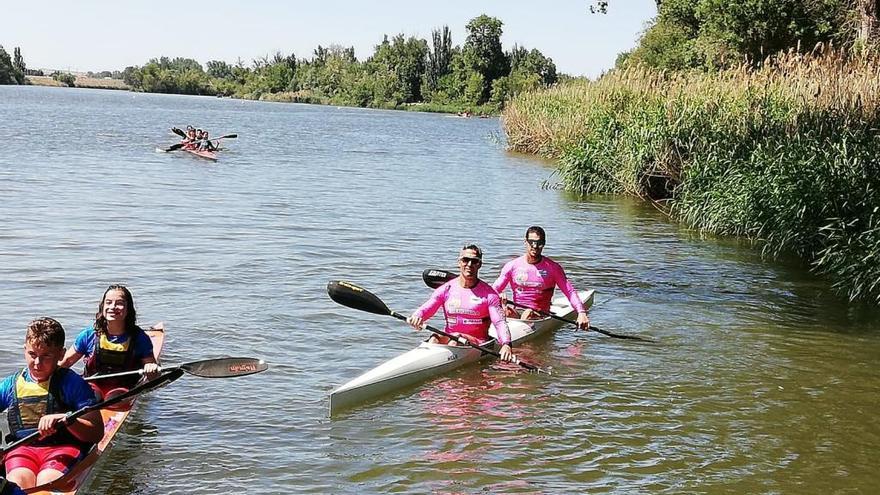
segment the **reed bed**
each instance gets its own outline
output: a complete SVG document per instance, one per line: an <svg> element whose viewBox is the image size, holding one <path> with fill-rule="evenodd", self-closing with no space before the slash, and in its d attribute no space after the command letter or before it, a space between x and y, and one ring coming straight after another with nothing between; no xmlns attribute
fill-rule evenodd
<svg viewBox="0 0 880 495"><path fill-rule="evenodd" d="M758 70L745 66L716 73L664 73L637 67L609 73L595 82L579 81L541 92L522 94L509 104L502 117L510 148L558 159L560 175L570 190L586 193L603 192L635 195L652 201L672 217L698 229L716 234L743 236L759 241L767 255L794 252L806 260L817 273L830 275L836 288L852 299L868 299L880 304L880 138L880 59L873 57L851 58L835 52L806 55L786 54L767 60Z"/></svg>

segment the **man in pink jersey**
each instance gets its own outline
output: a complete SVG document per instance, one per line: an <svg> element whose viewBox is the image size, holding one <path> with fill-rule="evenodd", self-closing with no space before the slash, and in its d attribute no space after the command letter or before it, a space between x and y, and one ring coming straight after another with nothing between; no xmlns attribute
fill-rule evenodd
<svg viewBox="0 0 880 495"><path fill-rule="evenodd" d="M515 309L508 307L507 317L528 319L542 316L532 311L549 312L555 287L559 287L578 314L577 320L578 328L589 329L589 319L577 292L568 280L562 267L556 262L541 254L547 241L544 229L539 226L532 226L527 229L525 239L526 251L524 255L505 264L499 276L492 286L502 297L502 302L506 305L506 298L502 293L509 283L513 294L513 302L526 308L521 315Z"/></svg>
<svg viewBox="0 0 880 495"><path fill-rule="evenodd" d="M479 247L473 244L462 247L459 258L460 275L436 289L428 300L406 320L415 328L420 330L442 305L446 316L446 332L459 335L476 344L480 344L490 339L488 331L490 322L495 327L498 341L501 345L499 351L502 359L510 362L513 358L510 342L511 338L506 322L498 293L490 286L478 278L478 272L482 262L482 253ZM430 342L452 345L458 345L457 341L435 336L431 336Z"/></svg>

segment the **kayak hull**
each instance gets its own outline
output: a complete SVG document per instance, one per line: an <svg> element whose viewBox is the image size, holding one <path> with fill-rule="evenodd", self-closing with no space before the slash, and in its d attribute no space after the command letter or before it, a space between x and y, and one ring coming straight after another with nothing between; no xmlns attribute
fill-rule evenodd
<svg viewBox="0 0 880 495"><path fill-rule="evenodd" d="M114 410L104 409L100 410L104 423L104 435L100 442L78 463L62 477L50 483L26 490L27 494L50 495L75 495L90 481L96 463L109 449L114 438L131 412L132 407L126 410ZM155 325L146 332L153 344L154 354L158 360L164 344L164 324L160 322Z"/></svg>
<svg viewBox="0 0 880 495"><path fill-rule="evenodd" d="M330 395L330 415L373 400L379 397L418 383L489 356L470 346L452 346L422 342L418 347L395 357L364 373L332 391ZM537 320L507 319L514 346L548 333L560 327L562 322L555 319L546 318ZM555 315L567 318L573 318L575 311L564 297L554 299L551 310ZM579 292L586 309L593 304L594 290ZM495 340L491 340L487 346L497 350L499 346ZM494 337L494 326L489 331Z"/></svg>
<svg viewBox="0 0 880 495"><path fill-rule="evenodd" d="M200 158L216 162L218 159L218 153L216 152L204 150L206 151L195 149L190 149L184 148L184 151L188 152Z"/></svg>

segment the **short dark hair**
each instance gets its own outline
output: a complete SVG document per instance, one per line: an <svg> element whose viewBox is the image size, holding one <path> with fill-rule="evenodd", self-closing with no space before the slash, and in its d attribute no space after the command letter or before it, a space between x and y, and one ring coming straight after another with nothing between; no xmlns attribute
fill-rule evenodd
<svg viewBox="0 0 880 495"><path fill-rule="evenodd" d="M465 244L461 249L462 251L467 250L471 250L475 251L477 258L481 259L482 261L482 251L477 245L473 244Z"/></svg>
<svg viewBox="0 0 880 495"><path fill-rule="evenodd" d="M525 237L527 240L530 233L535 233L539 235L541 240L546 241L546 234L543 228L539 226L530 226L525 233Z"/></svg>
<svg viewBox="0 0 880 495"><path fill-rule="evenodd" d="M47 317L41 317L33 320L28 324L25 342L34 345L38 345L46 347L63 348L65 340L65 333L63 327L57 320Z"/></svg>

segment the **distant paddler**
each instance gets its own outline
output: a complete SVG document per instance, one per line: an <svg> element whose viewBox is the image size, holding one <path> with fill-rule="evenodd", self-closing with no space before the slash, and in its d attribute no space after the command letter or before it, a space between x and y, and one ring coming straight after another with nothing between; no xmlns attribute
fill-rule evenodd
<svg viewBox="0 0 880 495"><path fill-rule="evenodd" d="M98 411L87 412L75 419L67 420L67 414L95 404L95 394L83 378L73 371L57 366L64 353L65 331L57 320L43 317L29 322L25 338L24 353L26 367L0 381L0 412L7 411L10 434L6 439L9 444L18 441L26 442L13 448L5 455L4 464L8 479L23 489L45 484L61 477L101 439L104 432L102 418ZM33 441L26 440L33 436Z"/></svg>
<svg viewBox="0 0 880 495"><path fill-rule="evenodd" d="M155 359L151 339L137 324L137 317L132 294L128 288L122 285L111 285L105 291L99 303L94 322L79 333L72 348L68 350L59 364L67 369L85 356L85 377L142 369L148 380L159 376L159 366ZM121 392L134 386L140 378L137 374L89 382L102 399L111 391Z"/></svg>
<svg viewBox="0 0 880 495"><path fill-rule="evenodd" d="M546 233L541 226L532 226L527 229L524 242L525 246L525 254L505 264L499 276L491 286L502 296L502 303L506 305L507 301L503 291L508 284L512 287L514 305L525 308L521 315L516 309L507 307L507 317L527 319L538 319L544 316L536 312L549 313L555 287L561 290L577 313L577 324L580 329L589 329L589 317L575 289L568 279L562 266L542 253L546 243Z"/></svg>
<svg viewBox="0 0 880 495"><path fill-rule="evenodd" d="M482 261L482 251L474 243L462 247L458 260L460 275L437 288L426 302L415 311L406 321L418 330L442 307L446 317L446 332L460 336L475 344L482 344L491 338L488 331L490 323L494 326L499 344L501 358L507 361L513 360L510 342L511 336L506 322L498 293L489 285L478 278L478 274ZM428 341L454 346L460 344L454 340L434 335Z"/></svg>
<svg viewBox="0 0 880 495"><path fill-rule="evenodd" d="M209 134L208 131L204 131L202 138L199 144L199 151L216 151L217 148L212 142L209 138Z"/></svg>

